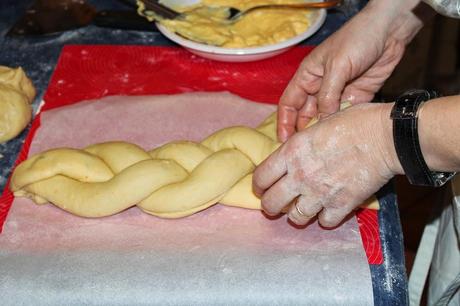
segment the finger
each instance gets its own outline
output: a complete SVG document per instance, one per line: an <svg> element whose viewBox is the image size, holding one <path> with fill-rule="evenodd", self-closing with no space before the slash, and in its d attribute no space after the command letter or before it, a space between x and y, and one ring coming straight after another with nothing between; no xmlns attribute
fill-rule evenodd
<svg viewBox="0 0 460 306"><path fill-rule="evenodd" d="M285 105L280 104L278 108L278 121L277 132L278 138L280 142L285 142L291 136L295 133L295 125L297 118L297 109L291 106Z"/></svg>
<svg viewBox="0 0 460 306"><path fill-rule="evenodd" d="M298 225L305 225L321 211L323 207L319 201L312 201L312 199L302 194L297 200L295 204L290 207L288 214L288 218L294 223Z"/></svg>
<svg viewBox="0 0 460 306"><path fill-rule="evenodd" d="M357 84L359 87L359 84L353 82L345 87L342 96L340 100L343 102L343 101L347 101L354 105L356 104L363 103L371 102L374 97L375 93L372 89L366 89L357 87Z"/></svg>
<svg viewBox="0 0 460 306"><path fill-rule="evenodd" d="M295 128L299 112L307 101L308 97L308 93L302 88L298 85L295 78L288 84L288 85L281 98L278 109L278 122L277 131L278 137L281 142L285 142L289 137L295 133Z"/></svg>
<svg viewBox="0 0 460 306"><path fill-rule="evenodd" d="M280 213L282 209L295 199L299 194L293 186L295 186L288 177L284 176L267 190L264 194L261 200L261 204L263 209L267 214L272 215L276 215Z"/></svg>
<svg viewBox="0 0 460 306"><path fill-rule="evenodd" d="M345 207L338 208L332 207L326 207L319 213L318 217L319 223L324 227L328 228L332 228L338 226L351 211Z"/></svg>
<svg viewBox="0 0 460 306"><path fill-rule="evenodd" d="M304 60L291 81L289 83L280 99L278 114L278 124L277 131L279 140L283 142L287 140L291 135L295 133L295 128L299 112L308 100L308 96L317 94L321 83L321 75L314 72L322 72L322 65L318 65L321 60L316 60L312 53L304 59Z"/></svg>
<svg viewBox="0 0 460 306"><path fill-rule="evenodd" d="M285 160L280 152L280 149L278 149L257 167L254 172L253 177L253 189L254 193L260 197L264 194L265 190L267 189L280 179L287 171L287 166Z"/></svg>
<svg viewBox="0 0 460 306"><path fill-rule="evenodd" d="M329 69L326 69L322 84L317 97L318 99L318 112L323 115L328 115L337 112L339 109L340 103L340 99L343 90L348 80L345 71L345 67L342 68L343 65L330 65Z"/></svg>
<svg viewBox="0 0 460 306"><path fill-rule="evenodd" d="M298 131L304 129L311 120L317 116L317 100L315 96L310 95L309 97L308 95L307 101L300 111L299 112L297 120L297 129Z"/></svg>

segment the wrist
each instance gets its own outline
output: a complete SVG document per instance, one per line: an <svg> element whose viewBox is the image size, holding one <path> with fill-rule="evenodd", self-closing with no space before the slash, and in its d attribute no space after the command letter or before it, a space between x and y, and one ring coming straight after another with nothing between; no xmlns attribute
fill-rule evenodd
<svg viewBox="0 0 460 306"><path fill-rule="evenodd" d="M442 163L438 160L437 160L435 151L433 145L436 140L431 134L434 133L435 135L440 134L439 127L432 124L438 122L432 119L433 114L430 110L430 106L431 102L428 101L419 107L418 120L418 131L420 147L426 163L430 170L442 170Z"/></svg>
<svg viewBox="0 0 460 306"><path fill-rule="evenodd" d="M401 42L405 45L409 43L422 27L424 23L411 11L416 7L419 0L398 1L380 0L375 0L370 2L362 11L364 17L374 24L378 23L377 28L379 28L385 33L384 35L391 37Z"/></svg>
<svg viewBox="0 0 460 306"><path fill-rule="evenodd" d="M422 153L429 168L433 171L460 171L460 151L456 137L452 137L452 133L449 131L454 131L458 130L457 117L446 115L450 113L455 115L458 103L454 97L444 97L435 99L428 101L422 105L419 114L418 124L419 140Z"/></svg>
<svg viewBox="0 0 460 306"><path fill-rule="evenodd" d="M410 12L403 13L394 21L389 31L391 36L407 45L415 36L423 26L423 23L413 12L409 11Z"/></svg>
<svg viewBox="0 0 460 306"><path fill-rule="evenodd" d="M436 137L427 137L420 127L421 122L420 117L420 113L425 102L435 98L439 95L433 91L415 89L407 91L398 97L391 112L391 118L393 122L393 139L398 158L405 174L411 184L417 185L437 187L441 186L451 179L455 175L455 171L439 171L438 168L433 166L433 157L439 157L440 152L449 153L444 149L439 150L436 144L433 146L432 140L438 140L445 141L439 132L435 132ZM429 143L428 147L422 148L420 139L424 139L423 143ZM433 121L424 119L425 124ZM446 109L442 108L445 117L446 115ZM442 164L447 164L446 162L441 160ZM431 153L428 149L432 149ZM451 168L447 165L447 169Z"/></svg>

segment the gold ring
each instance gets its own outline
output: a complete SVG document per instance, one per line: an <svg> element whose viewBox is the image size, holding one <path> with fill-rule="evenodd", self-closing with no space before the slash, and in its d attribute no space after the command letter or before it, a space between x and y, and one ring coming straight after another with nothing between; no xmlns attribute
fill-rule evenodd
<svg viewBox="0 0 460 306"><path fill-rule="evenodd" d="M299 207L298 206L298 201L296 201L295 205L294 205L297 212L302 216L309 219L315 216L316 214L311 215L307 215L301 211Z"/></svg>

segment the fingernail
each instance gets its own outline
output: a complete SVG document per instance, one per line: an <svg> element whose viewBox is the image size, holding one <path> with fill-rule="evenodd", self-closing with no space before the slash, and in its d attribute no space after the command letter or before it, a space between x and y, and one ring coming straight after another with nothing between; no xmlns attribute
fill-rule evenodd
<svg viewBox="0 0 460 306"><path fill-rule="evenodd" d="M272 213L266 210L263 210L263 212L267 215L271 217L277 216L279 214L275 213Z"/></svg>
<svg viewBox="0 0 460 306"><path fill-rule="evenodd" d="M320 120L329 116L329 114L327 113L319 113L318 116L319 121Z"/></svg>

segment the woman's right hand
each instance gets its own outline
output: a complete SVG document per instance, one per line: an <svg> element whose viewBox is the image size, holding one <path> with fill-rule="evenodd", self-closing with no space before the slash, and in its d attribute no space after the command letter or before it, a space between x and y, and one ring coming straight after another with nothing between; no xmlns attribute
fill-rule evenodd
<svg viewBox="0 0 460 306"><path fill-rule="evenodd" d="M311 118L332 114L338 110L340 102L345 100L355 103L369 102L380 88L399 62L407 45L422 26L421 21L410 11L419 0L402 1L398 0L373 0L365 8L338 31L313 50L304 60L288 85L279 103L278 116L278 138L284 142L295 132L304 128Z"/></svg>

